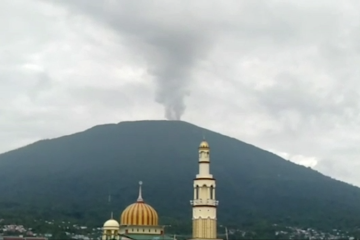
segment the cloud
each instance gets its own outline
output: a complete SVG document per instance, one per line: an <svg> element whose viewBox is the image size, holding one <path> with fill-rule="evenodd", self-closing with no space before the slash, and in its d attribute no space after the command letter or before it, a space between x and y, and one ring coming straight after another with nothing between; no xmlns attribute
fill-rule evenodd
<svg viewBox="0 0 360 240"><path fill-rule="evenodd" d="M301 155L290 155L289 153L283 152L277 152L269 150L270 151L279 156L287 160L289 160L298 164L313 168L316 166L317 166L320 161L320 159L318 159L315 157L309 157Z"/></svg>
<svg viewBox="0 0 360 240"><path fill-rule="evenodd" d="M102 123L141 119L180 118L273 151L297 163L311 166L334 177L360 185L360 179L356 173L360 138L357 133L360 125L359 111L360 73L358 69L360 58L359 2L355 0L340 1L250 0L220 2L196 1L155 1L141 2L118 0L97 1L69 0L5 0L0 2L0 13L8 22L0 22L0 127L0 152L43 138L48 138L71 133Z"/></svg>
<svg viewBox="0 0 360 240"><path fill-rule="evenodd" d="M79 14L86 14L95 18L100 22L110 27L120 34L127 46L137 55L142 57L146 62L147 68L156 85L156 95L155 100L164 105L165 111L165 117L170 120L179 120L184 113L185 109L185 97L189 95L191 87L189 86L192 79L192 73L198 62L205 57L211 43L211 33L206 31L206 25L192 21L192 17L188 18L183 17L186 11L180 2L172 2L171 4L164 2L148 3L146 8L140 8L140 4L129 1L110 1L106 2L92 1L53 1L69 6ZM167 11L158 11L159 7L165 7Z"/></svg>

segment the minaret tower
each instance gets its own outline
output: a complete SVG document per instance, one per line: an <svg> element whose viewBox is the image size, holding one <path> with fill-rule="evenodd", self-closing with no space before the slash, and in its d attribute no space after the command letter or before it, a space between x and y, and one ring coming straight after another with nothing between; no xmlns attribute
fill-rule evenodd
<svg viewBox="0 0 360 240"><path fill-rule="evenodd" d="M212 240L217 239L217 210L218 202L215 197L216 181L210 173L210 151L209 144L205 141L201 141L199 148L199 173L197 174L193 184L194 190L194 199L190 201L193 211L193 234L192 238L200 240Z"/></svg>

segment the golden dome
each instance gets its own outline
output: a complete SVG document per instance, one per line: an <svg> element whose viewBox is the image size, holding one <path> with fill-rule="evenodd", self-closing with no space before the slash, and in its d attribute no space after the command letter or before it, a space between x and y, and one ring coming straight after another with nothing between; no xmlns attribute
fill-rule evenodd
<svg viewBox="0 0 360 240"><path fill-rule="evenodd" d="M138 196L137 202L130 205L122 212L120 220L122 226L123 225L130 225L151 226L157 226L158 224L158 215L154 208L153 209L150 205L146 204L142 198L142 194L141 189L142 182L140 182L139 193L139 198Z"/></svg>
<svg viewBox="0 0 360 240"><path fill-rule="evenodd" d="M204 140L200 143L199 148L209 148L209 145L207 141Z"/></svg>

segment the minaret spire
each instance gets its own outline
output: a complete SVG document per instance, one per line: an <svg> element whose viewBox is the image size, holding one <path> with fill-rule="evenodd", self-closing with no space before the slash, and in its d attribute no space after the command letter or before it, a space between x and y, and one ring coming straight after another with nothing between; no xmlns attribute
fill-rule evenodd
<svg viewBox="0 0 360 240"><path fill-rule="evenodd" d="M113 219L113 213L111 203L111 194L109 190L108 200L109 210L111 210L111 218L109 219Z"/></svg>
<svg viewBox="0 0 360 240"><path fill-rule="evenodd" d="M142 186L143 182L141 181L139 181L139 195L137 201L139 202L143 202L142 193Z"/></svg>

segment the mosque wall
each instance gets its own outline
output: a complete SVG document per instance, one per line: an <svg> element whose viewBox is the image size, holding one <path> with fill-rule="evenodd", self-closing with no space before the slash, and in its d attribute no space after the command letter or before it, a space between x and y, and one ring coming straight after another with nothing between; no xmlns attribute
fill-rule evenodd
<svg viewBox="0 0 360 240"><path fill-rule="evenodd" d="M164 230L163 227L159 226L154 227L152 226L128 226L124 227L120 227L120 233L123 234L140 234L159 235L163 234Z"/></svg>

